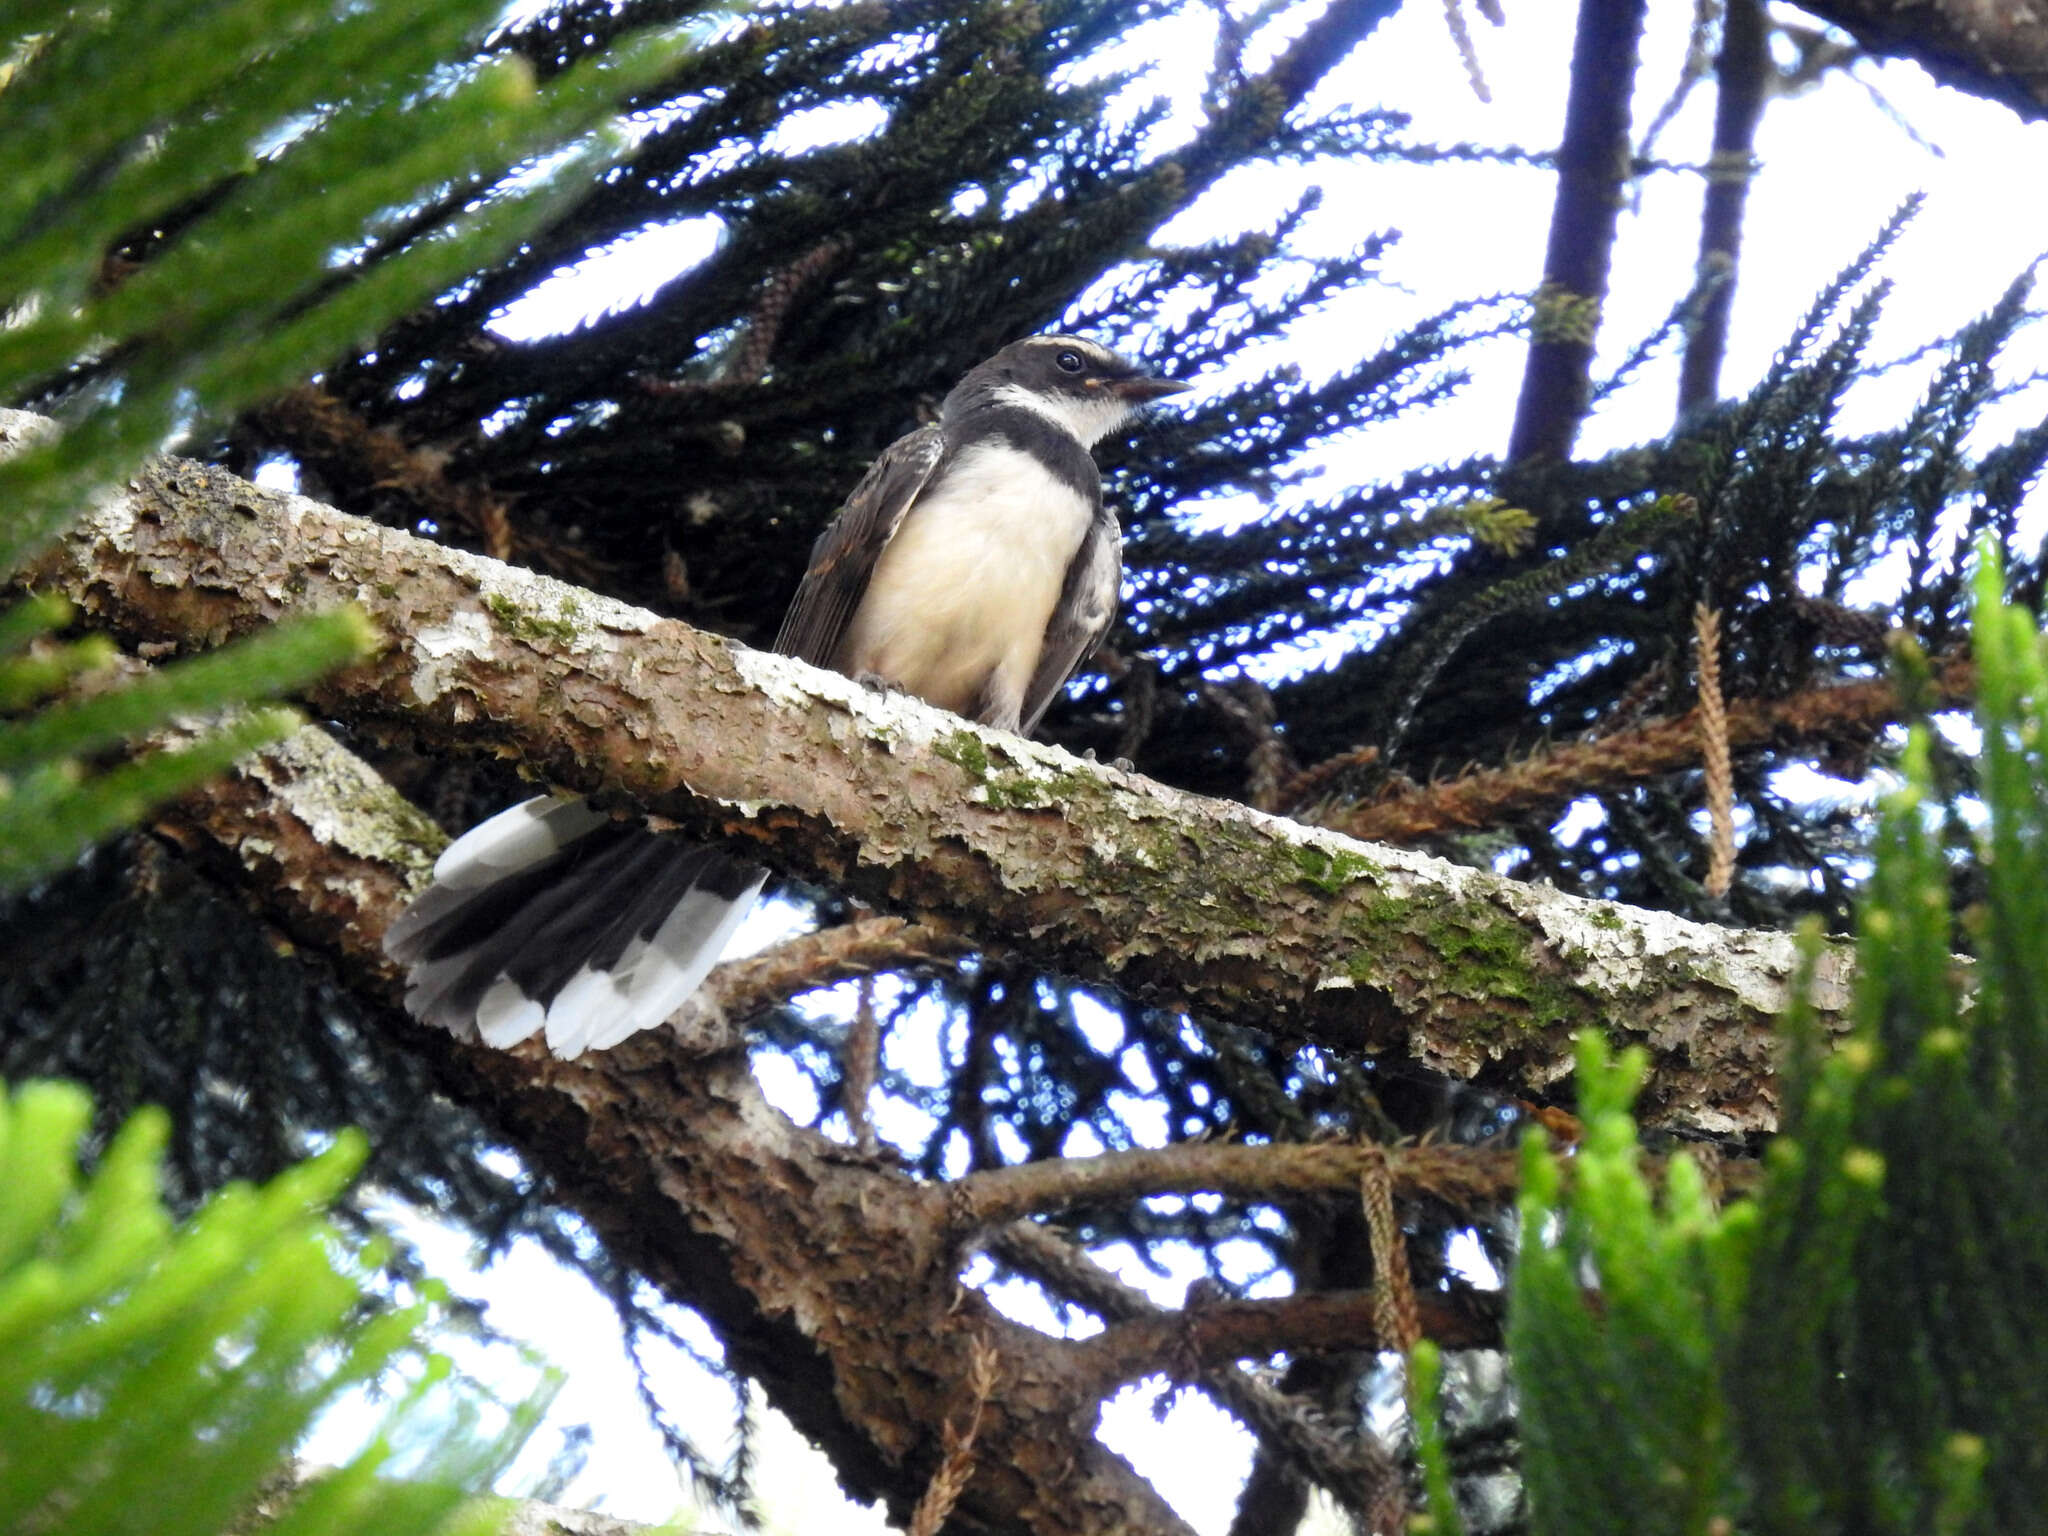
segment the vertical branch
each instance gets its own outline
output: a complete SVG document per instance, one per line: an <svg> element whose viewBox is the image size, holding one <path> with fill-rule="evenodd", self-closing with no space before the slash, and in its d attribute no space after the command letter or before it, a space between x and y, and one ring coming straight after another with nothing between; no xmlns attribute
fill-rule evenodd
<svg viewBox="0 0 2048 1536"><path fill-rule="evenodd" d="M1462 8L1461 0L1444 0L1447 28L1465 66L1474 94L1480 102L1490 104L1492 100Z"/></svg>
<svg viewBox="0 0 2048 1536"><path fill-rule="evenodd" d="M1735 861L1732 765L1726 712L1719 677L1719 613L1701 602L1695 609L1700 738L1710 824L1709 864L1703 887L1717 900L1725 897L1732 882Z"/></svg>
<svg viewBox="0 0 2048 1536"><path fill-rule="evenodd" d="M1368 1147L1368 1158L1360 1178L1361 1201L1368 1228L1373 1263L1375 1327L1381 1345L1409 1359L1423 1334L1404 1239L1394 1205L1392 1177L1383 1147ZM1373 1530L1395 1536L1409 1528L1406 1487L1398 1483L1388 1486L1371 1514Z"/></svg>
<svg viewBox="0 0 2048 1536"><path fill-rule="evenodd" d="M1558 155L1559 186L1532 326L1532 341L1508 451L1511 461L1567 458L1589 404L1591 365L1629 160L1630 103L1647 0L1581 0L1563 139Z"/></svg>
<svg viewBox="0 0 2048 1536"><path fill-rule="evenodd" d="M1703 298L1683 354L1677 414L1681 423L1716 400L1734 296L1745 204L1754 169L1753 143L1767 95L1769 23L1761 0L1727 0L1717 65L1718 99L1713 145L1703 206L1698 276Z"/></svg>
<svg viewBox="0 0 2048 1536"><path fill-rule="evenodd" d="M842 1107L857 1150L871 1155L877 1147L870 1114L870 1098L879 1073L880 1029L874 1001L874 977L866 976L858 984L856 1013L845 1047L842 1062Z"/></svg>

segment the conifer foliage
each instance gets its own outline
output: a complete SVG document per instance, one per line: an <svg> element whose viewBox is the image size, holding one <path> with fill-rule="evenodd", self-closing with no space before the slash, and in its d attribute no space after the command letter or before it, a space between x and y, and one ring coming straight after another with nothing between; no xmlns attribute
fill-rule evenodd
<svg viewBox="0 0 2048 1536"><path fill-rule="evenodd" d="M77 1162L93 1106L74 1085L39 1081L0 1095L0 1500L0 1529L10 1533L69 1531L160 1536L213 1536L255 1512L259 1497L320 1411L389 1376L402 1387L372 1444L345 1466L325 1470L304 1488L269 1487L262 1528L281 1536L485 1532L501 1529L503 1510L471 1496L506 1467L532 1427L533 1408L506 1411L414 1341L435 1310L426 1303L364 1310L365 1283L383 1263L377 1250L351 1248L323 1214L359 1169L366 1147L353 1133L262 1187L229 1185L181 1224L162 1205L159 1168L170 1127L161 1109L139 1112L105 1145L89 1178ZM395 1456L410 1464L406 1478L379 1476Z"/></svg>
<svg viewBox="0 0 2048 1536"><path fill-rule="evenodd" d="M0 400L54 408L63 430L0 432L0 577L20 573L40 546L153 452L297 381L508 244L607 161L616 146L603 125L614 103L675 52L672 38L646 36L540 91L523 60L474 61L471 52L495 9L485 4L329 6L302 0L243 0L225 5L160 4L139 12L55 4L13 5L0 21ZM137 685L45 711L23 727L11 719L110 661L101 643L37 644L69 619L65 605L45 598L0 614L0 890L16 887L298 722L290 712L244 713L222 734L85 779L80 762L186 713L282 694L363 652L373 638L344 615L314 621ZM429 227L416 224L422 200L441 205Z"/></svg>
<svg viewBox="0 0 2048 1536"><path fill-rule="evenodd" d="M1755 1199L1716 1213L1690 1156L1670 1159L1661 1193L1646 1182L1628 1106L1643 1067L1639 1051L1614 1062L1597 1036L1582 1041L1578 1087L1587 1137L1568 1165L1528 1136L1507 1341L1521 1383L1522 1437L1533 1530L1558 1533L1878 1533L2007 1531L2032 1524L2048 1469L2048 1353L2033 1322L2048 1275L2048 1207L2033 1171L2041 1137L2034 1094L2048 1068L2047 967L2037 936L2047 855L2048 648L2031 613L2005 604L1996 553L1986 547L1977 573L1974 635L1982 740L1984 901L1958 911L1952 903L1928 724L1915 725L1901 784L1885 806L1874 875L1861 914L1854 1032L1831 1048L1806 1014L1793 1020L1786 1125L1765 1156L1765 1183ZM1977 967L1960 967L1951 948L1959 927L1975 941Z"/></svg>

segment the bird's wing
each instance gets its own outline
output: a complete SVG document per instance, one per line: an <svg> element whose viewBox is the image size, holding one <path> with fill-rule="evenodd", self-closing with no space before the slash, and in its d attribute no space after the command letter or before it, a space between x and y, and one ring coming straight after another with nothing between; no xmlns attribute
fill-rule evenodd
<svg viewBox="0 0 2048 1536"><path fill-rule="evenodd" d="M1099 508L1066 574L1062 592L1049 621L1036 669L1024 697L1018 733L1029 736L1071 674L1092 654L1114 623L1120 595L1121 567L1121 534L1113 512Z"/></svg>
<svg viewBox="0 0 2048 1536"><path fill-rule="evenodd" d="M828 668L868 585L875 563L944 456L942 429L932 424L899 438L879 456L813 547L811 560L777 636L774 650Z"/></svg>

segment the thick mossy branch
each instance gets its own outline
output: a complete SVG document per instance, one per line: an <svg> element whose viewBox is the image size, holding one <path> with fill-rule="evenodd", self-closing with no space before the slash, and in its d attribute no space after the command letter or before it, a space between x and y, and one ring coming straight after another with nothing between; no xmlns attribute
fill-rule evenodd
<svg viewBox="0 0 2048 1536"><path fill-rule="evenodd" d="M1647 1118L1725 1134L1772 1126L1771 1021L1785 1007L1794 951L1784 935L1724 930L1507 881L1400 850L1375 847L1162 787L785 660L746 650L605 598L388 530L199 466L166 460L84 522L41 574L104 624L140 639L202 647L291 613L357 600L394 642L384 653L319 688L315 702L335 715L453 749L518 756L539 777L586 792L618 792L686 827L883 905L951 918L972 936L1134 993L1353 1051L1391 1052L1538 1093L1568 1070L1572 1036L1586 1027L1645 1043L1654 1057ZM1836 1006L1847 956L1824 974L1822 1005Z"/></svg>

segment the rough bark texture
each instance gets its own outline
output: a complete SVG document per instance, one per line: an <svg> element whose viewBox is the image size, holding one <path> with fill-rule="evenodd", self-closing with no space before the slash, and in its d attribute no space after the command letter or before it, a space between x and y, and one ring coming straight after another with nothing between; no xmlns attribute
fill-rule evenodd
<svg viewBox="0 0 2048 1536"><path fill-rule="evenodd" d="M906 1519L940 1458L940 1425L959 1410L973 1340L997 1348L1001 1384L983 1419L976 1472L952 1518L960 1531L1184 1536L1187 1529L1145 1481L1091 1435L1107 1367L1100 1355L1005 1321L956 1279L968 1252L946 1219L946 1192L796 1126L766 1103L719 1021L700 1042L647 1034L587 1064L555 1062L534 1046L499 1053L413 1026L397 1012L398 983L377 943L384 926L426 874L432 848L413 839L418 814L323 733L309 728L183 804L165 820L182 840L216 845L260 888L266 911L302 940L324 944L357 987L392 1002L391 1028L434 1062L446 1089L497 1121L627 1265L713 1323L735 1368L761 1382L770 1401L825 1450L854 1498L887 1500L896 1520ZM729 966L717 984L731 997L746 968ZM1303 1323L1271 1325L1298 1342Z"/></svg>
<svg viewBox="0 0 2048 1536"><path fill-rule="evenodd" d="M106 626L133 638L202 648L290 613L359 602L394 641L382 655L323 686L314 703L336 716L454 749L518 756L540 777L581 791L618 791L691 829L884 906L947 918L968 935L1097 982L1351 1052L1391 1052L1455 1074L1537 1094L1569 1072L1575 1033L1593 1027L1652 1051L1644 1119L1727 1135L1773 1129L1772 1022L1787 1005L1796 952L1785 935L1724 930L1522 884L1181 793L777 657L759 654L611 600L417 539L187 462L163 461L83 521L39 572ZM1849 954L1841 947L1823 956L1818 1001L1824 1015L1843 1005Z"/></svg>
<svg viewBox="0 0 2048 1536"><path fill-rule="evenodd" d="M2002 104L2028 120L2048 120L2048 4L2040 0L1801 0L1801 8L1851 33L1872 54L1916 61L1943 83Z"/></svg>

